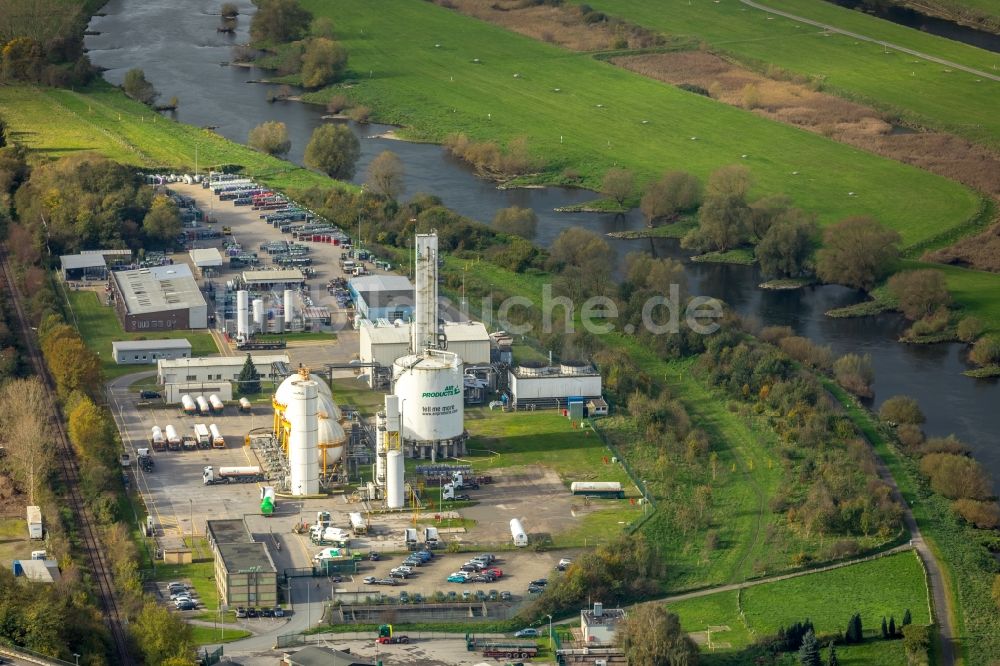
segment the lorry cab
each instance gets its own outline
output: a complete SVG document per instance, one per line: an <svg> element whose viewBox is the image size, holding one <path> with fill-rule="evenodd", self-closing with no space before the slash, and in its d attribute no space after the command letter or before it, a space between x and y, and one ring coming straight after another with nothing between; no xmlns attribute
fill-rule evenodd
<svg viewBox="0 0 1000 666"><path fill-rule="evenodd" d="M215 481L215 476L214 471L212 466L205 466L203 469L203 484L209 485Z"/></svg>

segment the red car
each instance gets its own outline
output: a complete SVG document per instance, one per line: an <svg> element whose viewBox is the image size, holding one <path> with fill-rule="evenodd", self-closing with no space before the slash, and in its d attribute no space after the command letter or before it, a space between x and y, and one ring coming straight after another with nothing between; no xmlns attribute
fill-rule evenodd
<svg viewBox="0 0 1000 666"><path fill-rule="evenodd" d="M406 644L410 641L407 635L403 635L389 637L387 636L382 636L377 638L377 643L382 644Z"/></svg>
<svg viewBox="0 0 1000 666"><path fill-rule="evenodd" d="M489 571L492 575L493 574L495 578L500 579L503 575L503 573L501 569L497 568L490 568L485 571Z"/></svg>

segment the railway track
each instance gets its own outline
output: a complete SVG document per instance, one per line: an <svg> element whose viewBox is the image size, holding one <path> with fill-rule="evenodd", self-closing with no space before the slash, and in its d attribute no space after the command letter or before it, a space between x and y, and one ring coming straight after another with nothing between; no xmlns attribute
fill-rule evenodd
<svg viewBox="0 0 1000 666"><path fill-rule="evenodd" d="M0 245L0 274L6 282L24 345L24 351L36 374L41 379L49 398L43 408L50 423L58 449L58 463L66 488L66 498L76 517L81 546L87 559L92 579L97 583L97 590L105 621L112 638L115 663L124 665L136 663L130 654L126 627L127 621L120 609L116 595L109 563L100 542L92 513L83 500L79 487L79 472L75 452L70 443L58 404L53 380L49 374L25 313L19 289L13 278L5 247Z"/></svg>

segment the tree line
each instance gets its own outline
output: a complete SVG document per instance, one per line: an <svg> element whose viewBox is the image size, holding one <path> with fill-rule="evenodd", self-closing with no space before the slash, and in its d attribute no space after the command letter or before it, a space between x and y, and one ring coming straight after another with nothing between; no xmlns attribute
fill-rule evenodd
<svg viewBox="0 0 1000 666"><path fill-rule="evenodd" d="M90 83L96 74L84 50L83 39L84 29L89 18L77 3L54 0L0 0L0 80L11 83L20 82L60 87L81 86Z"/></svg>

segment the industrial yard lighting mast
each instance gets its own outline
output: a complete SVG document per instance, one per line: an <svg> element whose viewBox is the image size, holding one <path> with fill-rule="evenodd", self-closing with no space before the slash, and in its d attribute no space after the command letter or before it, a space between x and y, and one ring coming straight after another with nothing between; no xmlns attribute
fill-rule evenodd
<svg viewBox="0 0 1000 666"><path fill-rule="evenodd" d="M547 615L549 623L549 629L548 633L549 641L549 646L551 650L553 642L552 629L552 614Z"/></svg>

